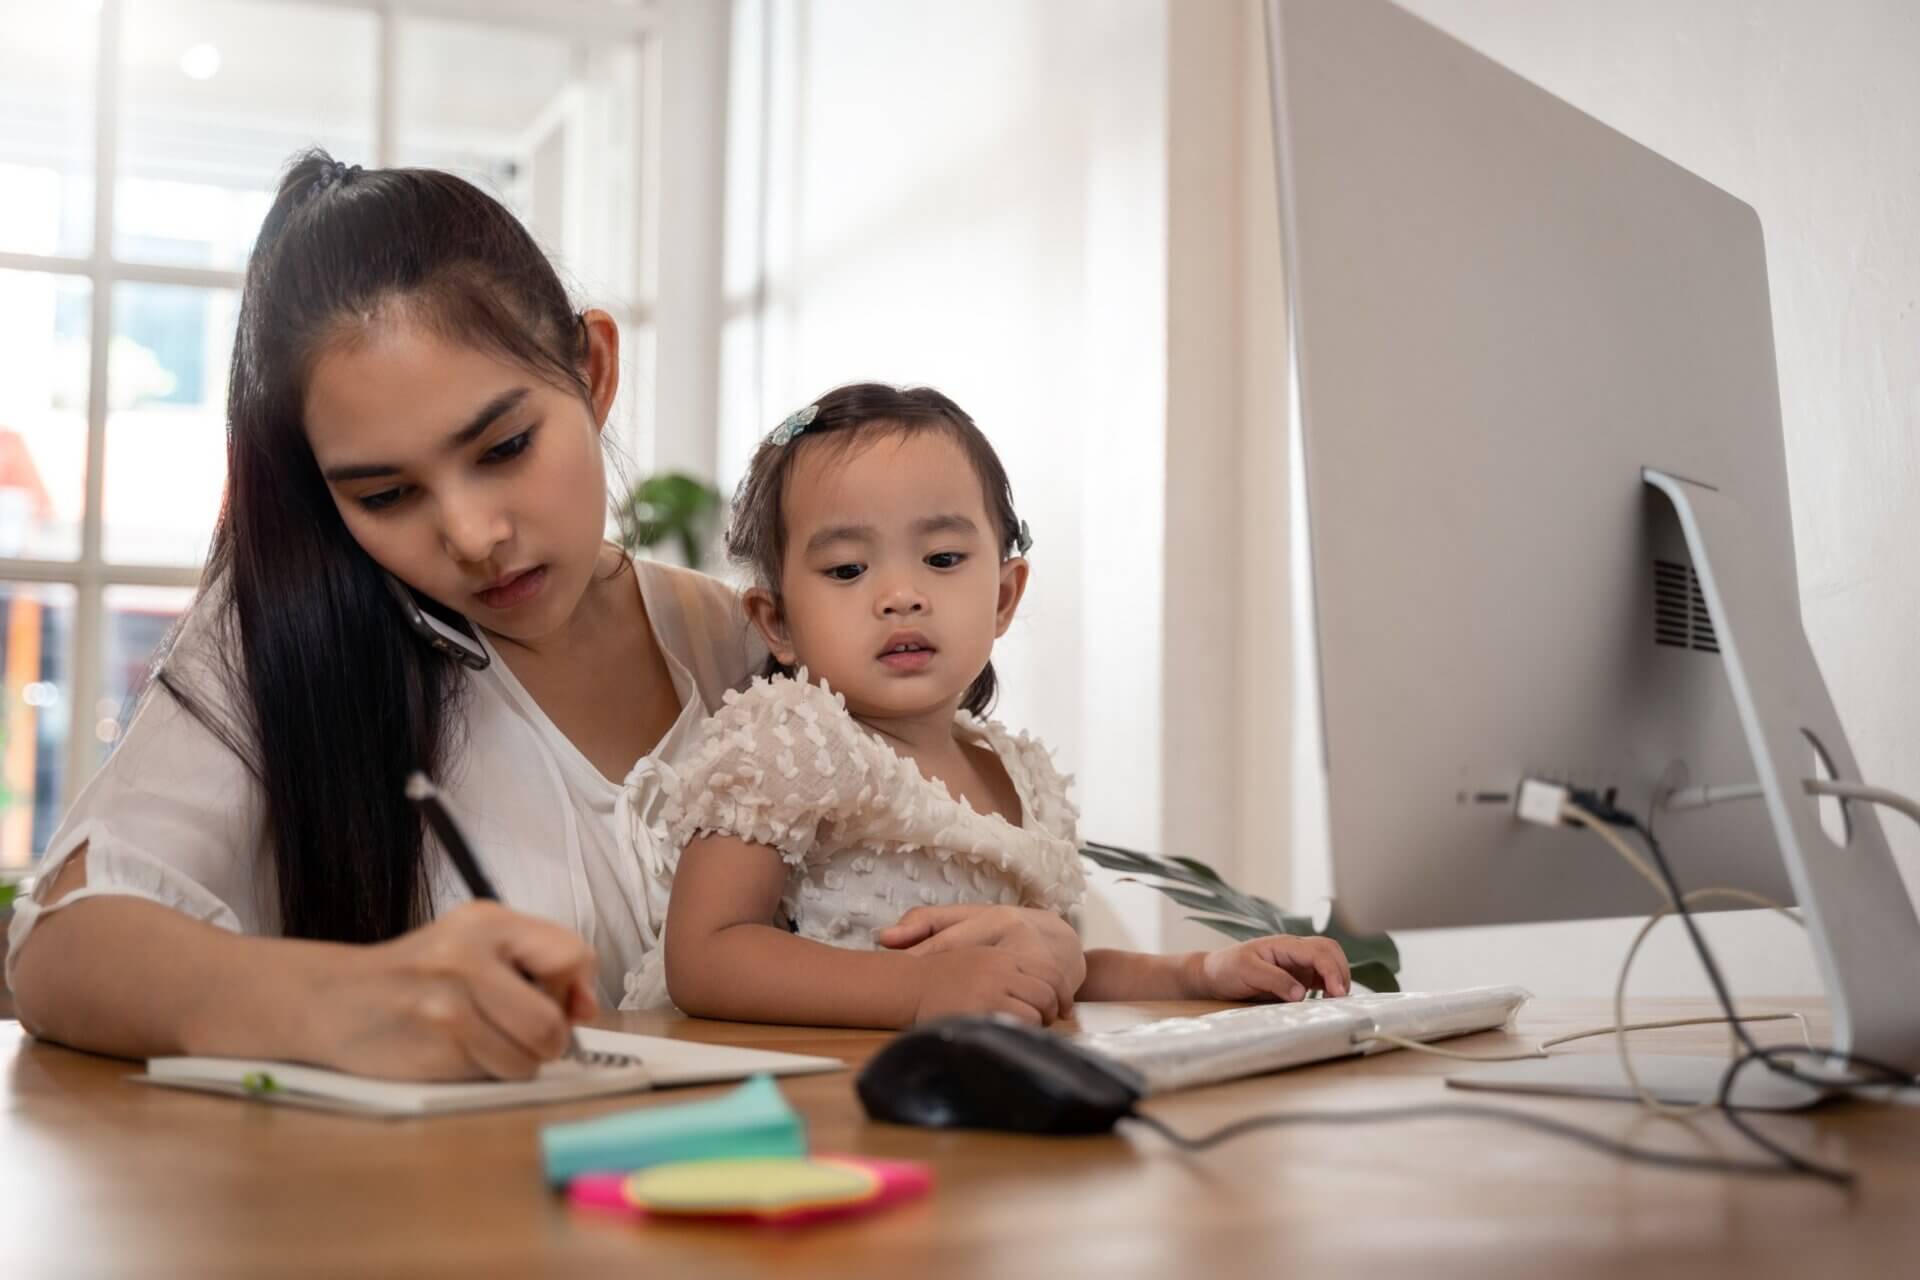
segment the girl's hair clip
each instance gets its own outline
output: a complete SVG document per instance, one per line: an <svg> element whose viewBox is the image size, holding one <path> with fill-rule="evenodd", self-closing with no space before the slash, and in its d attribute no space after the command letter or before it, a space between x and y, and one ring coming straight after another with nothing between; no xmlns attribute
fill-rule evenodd
<svg viewBox="0 0 1920 1280"><path fill-rule="evenodd" d="M1028 523L1024 520L1020 520L1015 539L1015 546L1018 554L1025 556L1033 547L1033 540Z"/></svg>
<svg viewBox="0 0 1920 1280"><path fill-rule="evenodd" d="M769 447L779 447L787 444L813 423L819 412L819 404L812 404L791 414L778 425L769 435L766 442Z"/></svg>

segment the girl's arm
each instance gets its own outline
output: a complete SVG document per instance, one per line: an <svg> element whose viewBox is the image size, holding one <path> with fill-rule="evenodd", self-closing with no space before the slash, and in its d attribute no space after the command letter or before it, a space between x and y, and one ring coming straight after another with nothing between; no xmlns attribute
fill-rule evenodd
<svg viewBox="0 0 1920 1280"><path fill-rule="evenodd" d="M1311 986L1335 997L1349 993L1350 972L1341 946L1327 938L1275 935L1215 950L1163 955L1104 949L1086 952L1087 976L1077 996L1082 1000L1142 1001L1155 1000L1300 1000Z"/></svg>
<svg viewBox="0 0 1920 1280"><path fill-rule="evenodd" d="M14 960L14 993L21 1021L36 1036L127 1058L179 1054L295 1060L394 1078L526 1077L566 1048L568 1019L593 1016L595 953L567 929L487 903L468 904L391 942L365 947L243 935L211 925L154 902L131 897L103 896L76 901L41 918ZM86 883L85 847L65 861L44 899L55 903Z"/></svg>
<svg viewBox="0 0 1920 1280"><path fill-rule="evenodd" d="M886 948L920 956L968 946L989 946L1012 951L1033 975L1045 978L1057 993L1060 1017L1071 1016L1072 1003L1085 978L1087 966L1081 939L1064 917L1044 908L991 904L952 904L940 906L925 905L909 909L896 924L875 931L875 941Z"/></svg>
<svg viewBox="0 0 1920 1280"><path fill-rule="evenodd" d="M1008 948L1037 960L1028 970L1049 975L1061 997L1061 1017L1071 1012L1073 999L1099 1001L1301 999L1310 985L1339 996L1349 991L1349 971L1343 951L1329 939L1275 936L1217 950L1163 955L1114 950L1080 952L1077 936L1062 918L1040 909L977 905L913 908L895 925L876 935L882 945L920 956L979 943Z"/></svg>
<svg viewBox="0 0 1920 1280"><path fill-rule="evenodd" d="M1080 1000L1133 1001L1203 999L1199 962L1206 953L1195 952L1173 955L1160 955L1111 949L1093 949L1086 952L1087 974L1078 994Z"/></svg>
<svg viewBox="0 0 1920 1280"><path fill-rule="evenodd" d="M1049 1022L1058 1014L1057 996L1047 981L1028 972L1010 951L988 947L965 947L935 955L854 951L802 938L774 924L789 870L777 851L727 835L695 837L681 854L670 897L665 937L666 980L670 997L683 1012L702 1017L774 1023L897 1028L951 1013L1003 1012L1030 1022Z"/></svg>

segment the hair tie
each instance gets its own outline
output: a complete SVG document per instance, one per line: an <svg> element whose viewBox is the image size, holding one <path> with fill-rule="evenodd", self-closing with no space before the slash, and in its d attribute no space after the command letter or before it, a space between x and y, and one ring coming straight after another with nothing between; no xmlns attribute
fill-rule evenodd
<svg viewBox="0 0 1920 1280"><path fill-rule="evenodd" d="M1015 539L1015 546L1019 554L1024 556L1030 551L1033 545L1033 539L1028 524L1025 520L1020 520Z"/></svg>

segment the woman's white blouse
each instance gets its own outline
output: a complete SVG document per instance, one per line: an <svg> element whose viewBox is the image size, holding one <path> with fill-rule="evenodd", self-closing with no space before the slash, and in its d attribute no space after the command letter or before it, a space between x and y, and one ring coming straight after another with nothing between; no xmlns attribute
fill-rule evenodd
<svg viewBox="0 0 1920 1280"><path fill-rule="evenodd" d="M634 562L638 589L683 710L670 732L621 779L608 779L560 732L497 656L485 671L469 673L442 788L502 901L521 911L568 925L597 950L602 1003L618 1002L625 980L659 944L665 913L664 852L647 846L667 838L659 817L663 777L696 729L729 689L742 687L766 657L730 586L712 578L650 561ZM280 931L274 873L258 786L243 761L167 692L155 685L110 759L78 798L49 845L37 882L43 892L75 849L87 846L87 886L49 907L32 895L18 901L10 933L8 972L40 919L87 897L114 895L144 898L229 930L267 936ZM216 672L215 626L198 616L184 627L167 666L227 724L236 721ZM443 854L429 841L429 889L435 913L469 897Z"/></svg>

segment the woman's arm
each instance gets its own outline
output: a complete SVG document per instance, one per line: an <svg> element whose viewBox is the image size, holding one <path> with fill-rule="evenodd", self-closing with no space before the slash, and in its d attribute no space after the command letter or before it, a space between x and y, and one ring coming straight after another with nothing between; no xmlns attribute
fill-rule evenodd
<svg viewBox="0 0 1920 1280"><path fill-rule="evenodd" d="M470 904L389 943L365 947L239 935L151 901L102 895L77 901L40 919L14 961L14 994L22 1023L34 1034L78 1047L128 1057L186 1054L299 1060L366 1074L406 1078L526 1077L566 1048L568 1019L592 1016L595 957L583 941L558 925L512 913L493 904ZM42 899L50 905L86 884L85 847L69 857Z"/></svg>
<svg viewBox="0 0 1920 1280"><path fill-rule="evenodd" d="M1020 959L1005 949L971 946L933 955L854 951L804 939L773 924L788 871L776 850L728 836L706 835L690 842L680 858L670 897L665 939L667 989L676 1006L694 1016L775 1023L900 1028L950 1013L1004 1012L1033 1023L1057 1017L1058 999L1049 982L1026 971Z"/></svg>

